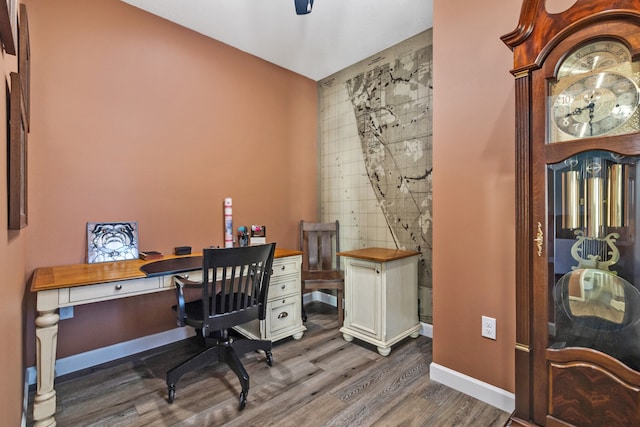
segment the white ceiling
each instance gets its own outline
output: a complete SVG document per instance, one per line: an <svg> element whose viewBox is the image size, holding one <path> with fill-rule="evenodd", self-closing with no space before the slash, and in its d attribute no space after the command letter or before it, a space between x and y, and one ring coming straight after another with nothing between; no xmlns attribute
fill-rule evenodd
<svg viewBox="0 0 640 427"><path fill-rule="evenodd" d="M432 27L433 0L314 0L312 13L305 15L295 15L294 0L121 0L125 2L275 64L317 81L360 61L427 29Z"/></svg>

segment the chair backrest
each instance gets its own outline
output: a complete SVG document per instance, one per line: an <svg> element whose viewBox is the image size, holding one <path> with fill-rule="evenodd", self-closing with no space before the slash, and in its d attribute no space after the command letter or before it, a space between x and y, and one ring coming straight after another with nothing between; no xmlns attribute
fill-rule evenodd
<svg viewBox="0 0 640 427"><path fill-rule="evenodd" d="M275 243L245 247L229 248L203 249L202 305L204 312L203 333L207 330L221 330L257 319L265 319L266 303L275 248Z"/></svg>
<svg viewBox="0 0 640 427"><path fill-rule="evenodd" d="M337 254L340 250L339 241L339 221L327 223L315 223L302 220L300 223L300 249L303 253L303 270L314 271L319 271L340 270L339 256Z"/></svg>

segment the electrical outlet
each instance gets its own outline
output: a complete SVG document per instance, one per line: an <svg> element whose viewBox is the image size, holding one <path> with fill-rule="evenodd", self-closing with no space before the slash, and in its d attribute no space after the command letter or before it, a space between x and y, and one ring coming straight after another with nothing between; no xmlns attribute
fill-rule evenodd
<svg viewBox="0 0 640 427"><path fill-rule="evenodd" d="M72 306L68 307L60 307L59 310L59 319L62 320L69 319L74 317L74 308L75 307Z"/></svg>
<svg viewBox="0 0 640 427"><path fill-rule="evenodd" d="M496 320L497 319L485 316L482 316L482 336L496 341Z"/></svg>

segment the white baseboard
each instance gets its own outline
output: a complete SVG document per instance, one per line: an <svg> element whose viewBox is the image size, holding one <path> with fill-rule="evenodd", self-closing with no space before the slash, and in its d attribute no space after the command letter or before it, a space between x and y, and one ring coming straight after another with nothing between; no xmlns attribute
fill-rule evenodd
<svg viewBox="0 0 640 427"><path fill-rule="evenodd" d="M459 391L509 413L513 412L515 408L515 395L504 390L461 373L432 362L430 368L430 380L438 382Z"/></svg>
<svg viewBox="0 0 640 427"><path fill-rule="evenodd" d="M427 323L421 322L422 329L421 331L421 335L431 338L433 338L433 327L432 325Z"/></svg>
<svg viewBox="0 0 640 427"><path fill-rule="evenodd" d="M21 427L26 427L27 422L28 410L28 403L29 385L27 376L25 374L24 383L23 408L22 409Z"/></svg>
<svg viewBox="0 0 640 427"><path fill-rule="evenodd" d="M337 296L329 294L325 292L319 291L314 291L303 294L303 305L312 302L318 301L332 306L337 307Z"/></svg>
<svg viewBox="0 0 640 427"><path fill-rule="evenodd" d="M194 335L193 328L182 327L173 329L155 334L97 349L60 359L56 360L55 368L56 376L60 376L125 357L144 351L185 339ZM27 368L27 374L28 384L32 385L36 383L36 367L31 367Z"/></svg>

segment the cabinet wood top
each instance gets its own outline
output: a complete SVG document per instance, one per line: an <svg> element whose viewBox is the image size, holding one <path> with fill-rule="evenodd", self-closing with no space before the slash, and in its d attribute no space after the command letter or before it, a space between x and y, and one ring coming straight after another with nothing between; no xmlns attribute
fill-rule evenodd
<svg viewBox="0 0 640 427"><path fill-rule="evenodd" d="M31 292L102 283L141 278L147 277L140 269L142 265L159 260L147 260L135 259L137 260L119 261L89 264L88 263L36 268L34 272L31 285ZM276 247L274 258L279 258L303 254L299 250L281 249ZM180 258L173 255L166 255L162 259ZM201 252L186 256L202 256Z"/></svg>
<svg viewBox="0 0 640 427"><path fill-rule="evenodd" d="M394 249L382 248L372 247L374 248L366 248L349 251L342 251L337 254L340 256L349 257L374 261L379 262L386 262L396 260L413 256L420 255L420 252Z"/></svg>

